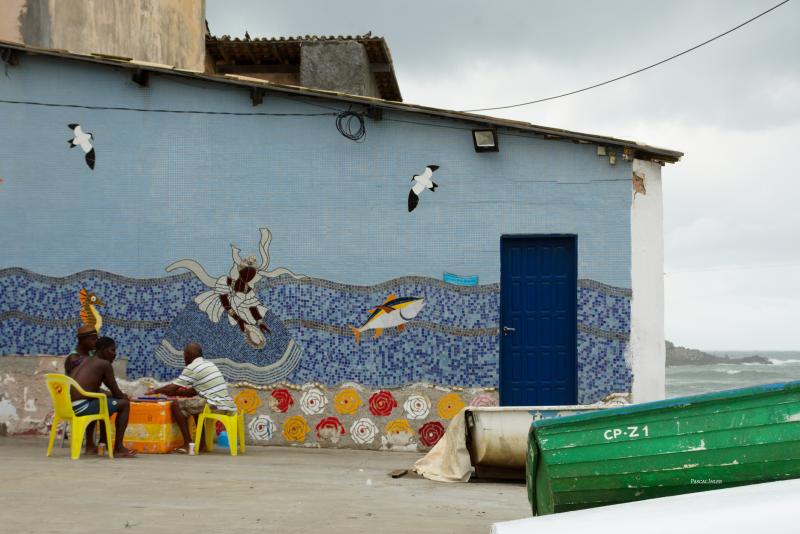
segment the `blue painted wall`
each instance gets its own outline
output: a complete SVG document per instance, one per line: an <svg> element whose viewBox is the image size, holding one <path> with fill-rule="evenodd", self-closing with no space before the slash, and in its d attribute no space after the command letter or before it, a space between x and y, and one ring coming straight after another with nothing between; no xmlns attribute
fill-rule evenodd
<svg viewBox="0 0 800 534"><path fill-rule="evenodd" d="M502 135L500 153L474 153L469 131L413 125L392 120L423 120L443 126L468 127L461 123L388 112L382 122L369 122L367 140L359 145L337 134L332 117L244 117L101 111L0 104L0 119L7 127L0 129L0 176L4 177L0 199L3 226L14 230L0 233L1 266L21 266L47 275L64 275L92 268L135 277L163 276L166 264L185 257L196 259L215 275L229 269L229 243L256 252L259 226L273 230L272 261L296 271L331 280L367 284L411 274L441 278L443 271L479 276L482 283L499 281L499 236L504 233L574 233L579 235L579 277L629 288L630 242L630 163L620 160L615 167L596 155L594 146ZM313 113L327 110L268 94L263 105L253 108L246 89L154 75L148 89L135 85L125 70L43 57L25 56L0 79L2 99L147 108ZM441 187L434 193L424 192L418 210L409 215L406 204L411 176L431 163L441 165L434 178ZM90 172L78 148L67 150L68 123L78 122L95 136L97 168Z"/></svg>
<svg viewBox="0 0 800 534"><path fill-rule="evenodd" d="M163 268L180 258L196 259L213 276L225 275L231 267L230 244L236 244L245 255L257 253L260 226L271 228L270 268L285 267L315 279L370 287L410 274L440 281L444 272L480 276L479 293L498 280L500 234L569 233L578 235L579 277L625 290L630 287L630 164L619 157L615 166L595 154L595 146L544 140L520 132L500 132L500 153L474 153L468 124L385 110L383 122L367 121L367 139L361 144L345 139L336 131L333 117L282 117L203 115L79 109L0 103L0 218L0 266L61 278L90 268L126 277L171 279ZM19 65L0 75L0 99L116 107L280 113L312 113L329 111L312 104L345 108L337 103L267 93L263 105L253 108L246 88L154 75L147 89L134 84L126 70L54 58L22 55ZM351 377L379 383L393 380L367 371L381 366L354 346L353 339L300 324L322 309L310 300L299 300L290 313L275 312L277 318L297 321L288 326L293 336L307 345L295 379L335 381ZM8 269L0 279L0 353L64 352L61 337L73 303L33 311L11 281L20 271ZM159 303L157 295L119 283L105 312L124 331L124 321L145 321L162 336L175 312L191 305L192 285L171 302ZM410 378L452 383L466 380L472 362L487 370L468 380L478 385L496 385L497 342L490 333L471 360L459 363L467 336L453 337L451 355L437 353L435 369ZM463 301L430 301L419 320L455 328L496 328L496 309L482 314L461 308ZM406 211L411 176L429 164L438 164L436 193L425 191L415 212ZM630 380L617 341L601 337L584 353L615 361L610 382ZM79 123L93 135L98 160L94 172L87 167L79 148L68 149L69 123ZM364 319L361 301L351 310L327 302L319 322L339 328ZM316 348L341 342L344 348L333 351L363 363L359 372L338 364L332 372ZM154 373L153 344L140 335L130 359L141 362L140 373ZM430 358L445 332L413 340L421 359ZM23 329L51 328L24 341L17 339ZM618 334L627 335L627 307L617 314L624 324ZM613 305L605 301L586 310L589 315ZM374 290L373 300L404 285ZM311 331L341 340L310 339ZM63 288L68 278L45 286ZM592 391L590 372L582 387ZM268 299L269 289L262 286L259 294ZM395 344L387 353L406 350ZM402 121L426 122L431 127Z"/></svg>

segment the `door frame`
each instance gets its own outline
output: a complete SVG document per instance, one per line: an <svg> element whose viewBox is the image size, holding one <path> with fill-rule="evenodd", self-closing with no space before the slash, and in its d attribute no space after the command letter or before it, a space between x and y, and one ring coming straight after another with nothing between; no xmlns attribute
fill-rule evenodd
<svg viewBox="0 0 800 534"><path fill-rule="evenodd" d="M578 263L579 259L578 234L559 233L548 233L538 234L526 233L524 234L501 234L500 239L500 311L499 315L500 319L498 336L499 342L498 377L498 400L500 406L505 406L504 399L503 360L503 327L505 323L503 300L504 273L503 264L503 240L516 239L568 238L573 240L575 252L574 256L575 284L575 297L572 310L576 319L573 328L573 343L575 359L574 371L575 395L574 405L577 405L579 392L578 371L578 335L577 320L578 312L577 308L578 302Z"/></svg>

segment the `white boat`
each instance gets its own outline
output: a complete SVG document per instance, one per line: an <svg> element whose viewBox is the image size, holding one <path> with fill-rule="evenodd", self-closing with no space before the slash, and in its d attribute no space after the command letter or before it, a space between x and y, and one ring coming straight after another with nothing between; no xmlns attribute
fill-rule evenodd
<svg viewBox="0 0 800 534"><path fill-rule="evenodd" d="M797 534L800 530L800 522L796 509L800 496L800 479L794 479L666 497L497 523L491 525L491 534L576 534L581 533L602 534L729 534L752 534L758 532L773 534Z"/></svg>

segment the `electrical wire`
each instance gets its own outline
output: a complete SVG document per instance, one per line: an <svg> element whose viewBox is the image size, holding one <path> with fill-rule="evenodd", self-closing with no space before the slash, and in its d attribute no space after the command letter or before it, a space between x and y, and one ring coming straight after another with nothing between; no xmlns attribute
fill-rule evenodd
<svg viewBox="0 0 800 534"><path fill-rule="evenodd" d="M464 110L464 112L473 112L499 110L520 107L557 99L587 91L630 77L663 64L684 55L710 43L735 31L776 9L789 2L791 0L785 0L742 23L720 34L681 52L655 63L620 76L579 89L557 95L521 103L503 106Z"/></svg>
<svg viewBox="0 0 800 534"><path fill-rule="evenodd" d="M345 110L317 104L303 100L299 101L307 105L331 110L327 113L277 113L255 112L235 112L192 110L152 109L112 106L95 106L0 99L0 104L28 105L49 107L99 110L145 112L187 114L242 116L304 117L336 116L336 127L340 134L347 138L356 142L364 142L366 138L365 114L353 111L351 109ZM401 119L395 119L384 117L381 121L411 124L426 127L467 131L471 131L472 127L466 127ZM528 139L540 139L542 134L521 135L508 132L502 132L506 136ZM614 180L588 180L584 182L565 182L551 181L560 184L583 183L595 181L618 181ZM541 182L551 183L550 179ZM619 179L619 181L628 181L628 179ZM356 123L358 128L353 128Z"/></svg>
<svg viewBox="0 0 800 534"><path fill-rule="evenodd" d="M336 127L340 134L346 138L356 142L364 142L366 139L366 129L363 114L347 110L348 111L343 111L336 116ZM354 131L354 122L359 126Z"/></svg>
<svg viewBox="0 0 800 534"><path fill-rule="evenodd" d="M93 110L130 111L136 112L159 113L184 114L215 115L242 116L263 116L284 117L307 116L311 117L316 116L335 116L338 114L333 112L317 113L278 113L256 112L239 112L195 110L158 109L148 108L139 108L116 106L96 106L71 104L10 100L0 99L0 103L23 105L66 108Z"/></svg>
<svg viewBox="0 0 800 534"><path fill-rule="evenodd" d="M363 114L348 110L341 110L309 103L306 104L333 110L329 112L305 113L234 112L222 111L139 108L118 106L99 106L12 100L0 99L0 103L19 105L24 105L93 110L102 110L156 113L237 116L293 117L314 117L331 116L336 117L336 128L339 133L348 139L358 142L363 142L366 138L366 128Z"/></svg>

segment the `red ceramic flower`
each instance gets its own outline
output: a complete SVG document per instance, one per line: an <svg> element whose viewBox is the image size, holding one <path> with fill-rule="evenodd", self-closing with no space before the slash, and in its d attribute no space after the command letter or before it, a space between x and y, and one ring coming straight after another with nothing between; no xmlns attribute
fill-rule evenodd
<svg viewBox="0 0 800 534"><path fill-rule="evenodd" d="M378 391L371 396L369 400L369 408L371 413L375 416L389 416L393 409L397 407L397 402L389 391Z"/></svg>
<svg viewBox="0 0 800 534"><path fill-rule="evenodd" d="M441 439L444 434L445 430L442 424L437 421L431 421L424 424L419 430L420 443L427 447L432 447Z"/></svg>
<svg viewBox="0 0 800 534"><path fill-rule="evenodd" d="M285 413L294 403L292 396L287 389L277 389L272 391L271 395L270 404L273 409L278 412Z"/></svg>
<svg viewBox="0 0 800 534"><path fill-rule="evenodd" d="M322 418L322 420L315 426L316 434L318 439L324 438L331 439L335 436L344 435L345 431L344 427L337 417L333 416Z"/></svg>

